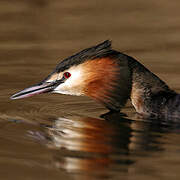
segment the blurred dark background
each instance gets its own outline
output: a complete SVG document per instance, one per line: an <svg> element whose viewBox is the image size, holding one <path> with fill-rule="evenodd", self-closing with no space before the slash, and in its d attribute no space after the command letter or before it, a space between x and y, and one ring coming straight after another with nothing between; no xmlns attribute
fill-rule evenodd
<svg viewBox="0 0 180 180"><path fill-rule="evenodd" d="M38 82L48 75L58 62L82 49L89 47L108 39L112 40L113 44L113 48L133 56L168 83L172 88L178 91L180 90L179 72L180 60L179 62L180 50L180 36L179 32L180 28L180 2L177 0L172 1L164 0L155 0L145 1L141 0L111 1L105 1L101 0L97 1L92 0L84 1L79 0L73 1L56 0L52 1L48 0L17 0L9 1L1 0L0 5L0 85L1 108L0 112L9 113L13 111L15 113L20 109L30 109L34 107L34 103L40 107L48 107L57 103L59 95L44 95L27 99L10 102L9 96L14 93L30 85ZM67 107L76 112L78 110L67 103L80 101L79 106L85 98L71 97L61 95L61 107L66 111ZM92 112L97 111L92 101L87 100L90 107L92 105ZM51 110L54 111L55 107L54 105ZM101 110L103 108L97 105ZM46 104L48 100L49 104Z"/></svg>
<svg viewBox="0 0 180 180"><path fill-rule="evenodd" d="M58 62L78 51L101 42L107 39L112 40L113 44L113 48L133 56L168 83L173 88L179 91L180 87L179 76L180 36L179 32L180 28L180 2L177 0L172 1L164 0L152 0L148 1L138 0L115 1L117 0L105 1L101 0L97 1L92 0L84 1L78 0L74 1L42 0L17 0L9 1L1 0L0 5L0 85L1 92L0 93L1 102L0 111L6 113L12 112L16 113L18 109L30 109L30 103L33 108L35 102L37 106L44 107L57 103L57 95L44 95L27 99L10 102L9 96L18 91L38 82L48 75ZM84 101L84 98L61 96L61 104L66 112L67 106L72 110L77 111L77 109L71 109L71 105L62 104L69 98L69 102ZM92 107L92 112L97 109ZM50 104L44 104L49 100ZM52 112L56 108L53 105ZM93 101L90 105L94 106ZM89 107L90 103L88 99Z"/></svg>

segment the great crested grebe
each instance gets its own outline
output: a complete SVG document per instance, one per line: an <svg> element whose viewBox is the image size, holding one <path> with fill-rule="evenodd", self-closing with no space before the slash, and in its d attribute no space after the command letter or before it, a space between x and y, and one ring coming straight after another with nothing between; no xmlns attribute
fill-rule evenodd
<svg viewBox="0 0 180 180"><path fill-rule="evenodd" d="M25 89L13 95L10 99L16 99L23 98L39 94L48 92L82 96L88 96L101 103L111 111L120 111L128 99L130 99L136 111L140 114L147 117L153 117L157 118L162 117L173 117L180 118L180 95L168 87L165 82L164 82L135 59L111 48L111 42L107 40L102 43L84 50L72 56L65 59L58 64L53 72L44 80L38 84Z"/></svg>

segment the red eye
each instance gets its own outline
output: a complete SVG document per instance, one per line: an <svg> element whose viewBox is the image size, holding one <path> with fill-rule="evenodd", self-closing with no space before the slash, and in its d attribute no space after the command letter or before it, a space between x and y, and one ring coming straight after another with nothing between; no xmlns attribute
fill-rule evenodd
<svg viewBox="0 0 180 180"><path fill-rule="evenodd" d="M65 72L64 75L64 76L67 80L71 75L69 72Z"/></svg>

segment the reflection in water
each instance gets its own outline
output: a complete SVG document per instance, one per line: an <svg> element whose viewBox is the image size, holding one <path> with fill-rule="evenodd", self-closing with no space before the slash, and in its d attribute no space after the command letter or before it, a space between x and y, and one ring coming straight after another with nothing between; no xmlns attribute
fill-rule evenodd
<svg viewBox="0 0 180 180"><path fill-rule="evenodd" d="M54 149L53 156L55 166L59 169L64 169L69 172L82 173L93 173L107 177L112 176L119 172L126 173L133 170L138 156L146 156L148 152L156 152L163 151L163 144L161 140L163 133L167 132L167 127L161 125L148 122L136 121L129 120L117 115L115 117L109 116L106 120L87 117L82 117L58 118L54 123L52 127L48 127L43 134L35 133L31 135L49 148Z"/></svg>
<svg viewBox="0 0 180 180"><path fill-rule="evenodd" d="M60 168L64 168L69 171L79 171L92 172L103 173L103 175L108 175L109 171L115 163L115 160L119 164L124 164L124 165L133 163L133 161L129 161L126 157L121 159L121 156L126 154L128 142L130 137L129 129L128 125L124 124L117 127L112 124L108 124L108 122L100 119L90 118L82 118L70 120L68 119L64 119L60 118L55 125L56 131L51 132L53 143L55 146L65 150L67 154L62 158L57 152L55 156L58 160L55 164ZM63 161L60 161L61 157Z"/></svg>

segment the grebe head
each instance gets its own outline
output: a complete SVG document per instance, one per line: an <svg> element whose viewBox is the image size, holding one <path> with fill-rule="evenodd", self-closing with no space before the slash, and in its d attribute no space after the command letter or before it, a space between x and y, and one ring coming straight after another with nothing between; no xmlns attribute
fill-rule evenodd
<svg viewBox="0 0 180 180"><path fill-rule="evenodd" d="M44 80L40 83L25 89L13 95L10 99L18 99L27 97L35 95L48 92L57 93L80 96L85 95L90 97L96 100L105 105L108 109L119 110L123 106L129 96L130 92L130 74L128 66L126 61L122 61L118 59L118 52L111 49L111 42L107 40L102 43L90 48L84 50L62 61L58 64L53 72Z"/></svg>

